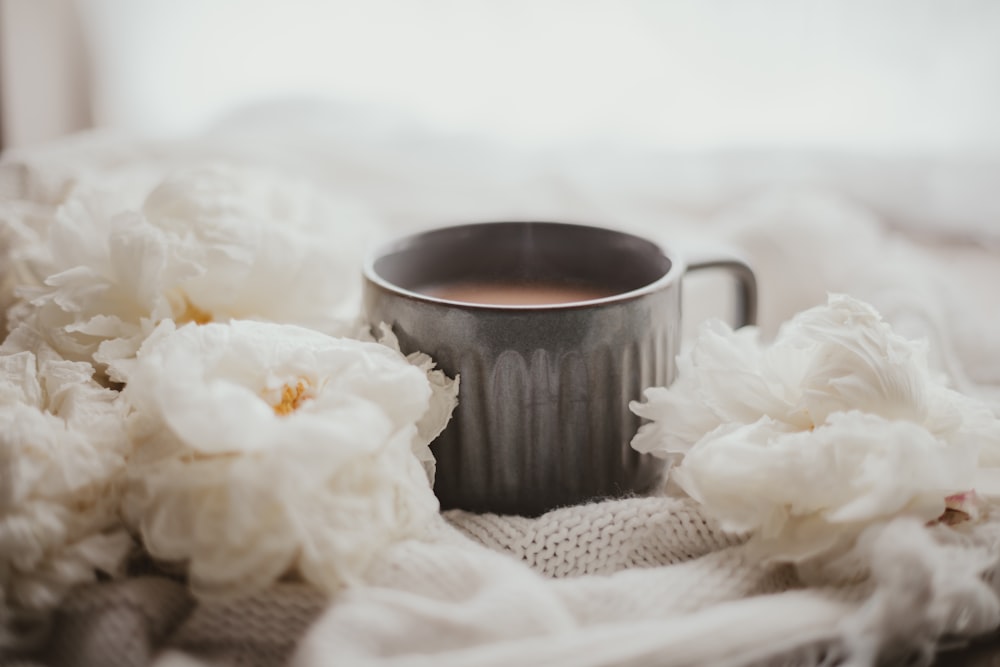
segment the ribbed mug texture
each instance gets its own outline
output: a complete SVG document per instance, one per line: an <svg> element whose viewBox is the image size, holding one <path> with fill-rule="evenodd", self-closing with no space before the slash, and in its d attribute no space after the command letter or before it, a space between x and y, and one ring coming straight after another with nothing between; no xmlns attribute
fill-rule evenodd
<svg viewBox="0 0 1000 667"><path fill-rule="evenodd" d="M553 243L563 234L577 242L565 256L589 258L579 239L593 241L592 255L621 237L627 244L614 251L637 265L645 262L656 286L602 301L537 308L490 307L442 302L422 296L413 284L398 285L382 276L365 280L364 311L370 324L390 323L404 352L421 351L430 354L445 372L460 376L459 404L448 427L431 446L438 463L434 488L443 508L533 516L557 507L650 491L660 478L664 462L629 447L640 421L627 407L646 387L667 385L673 378L680 333L680 278L664 280L672 265L652 243L620 232L540 222ZM393 260L403 269L385 268L402 283L419 282L422 246L404 241L394 246ZM455 237L475 250L469 238L490 225L456 227ZM493 232L517 233L519 223L497 223ZM586 275L588 266L573 266L569 269ZM438 239L428 254L451 238Z"/></svg>
<svg viewBox="0 0 1000 667"><path fill-rule="evenodd" d="M667 384L671 374L665 332L660 329L638 340L606 345L588 351L537 349L527 354L507 349L494 359L472 351L461 356L456 366L463 382L462 408L452 428L447 429L431 448L440 459L435 490L444 507L454 506L472 510L534 515L559 506L576 504L592 499L649 491L660 475L660 461L635 452L629 444L639 425L639 419L626 409L630 401L638 398L645 387Z"/></svg>

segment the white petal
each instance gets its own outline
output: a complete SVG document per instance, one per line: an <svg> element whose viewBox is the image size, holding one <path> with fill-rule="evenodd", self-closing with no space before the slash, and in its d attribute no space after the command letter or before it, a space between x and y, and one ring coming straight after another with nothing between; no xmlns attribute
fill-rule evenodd
<svg viewBox="0 0 1000 667"><path fill-rule="evenodd" d="M638 450L676 458L671 475L681 488L704 505L726 530L752 533L753 544L770 557L797 560L849 544L866 525L905 515L929 521L941 515L947 496L976 488L981 493L991 493L993 486L976 466L1000 466L1000 421L986 405L948 389L927 369L924 344L898 337L870 306L846 296L832 295L828 304L800 313L783 327L774 343L765 349L754 337L717 324L703 327L690 353L679 360L679 377L672 387L647 390L646 402L632 407L638 415L654 420L640 429L632 445Z"/></svg>
<svg viewBox="0 0 1000 667"><path fill-rule="evenodd" d="M192 586L201 595L247 591L263 587L286 573L296 572L327 592L361 578L373 552L394 540L420 533L436 512L437 502L412 450L421 439L418 427L432 410L434 392L426 370L410 364L398 351L377 343L335 338L302 327L238 320L227 324L176 327L163 322L138 353L123 395L134 408L130 426L140 447L130 464L126 519L141 529L146 547L158 558L187 562Z"/></svg>
<svg viewBox="0 0 1000 667"><path fill-rule="evenodd" d="M265 172L217 166L183 170L165 180L149 195L140 211L130 210L131 199L83 187L72 192L55 214L47 240L48 261L44 284L33 288L30 302L19 305L16 322L28 321L65 357L99 364L113 381L126 381L128 361L158 322L168 319L184 322L226 321L238 318L294 323L329 332L342 332L357 300L363 235L375 225L366 213L350 203L329 197L309 185Z"/></svg>
<svg viewBox="0 0 1000 667"><path fill-rule="evenodd" d="M891 419L906 419L921 423L928 410L926 388L930 379L922 343L909 341L893 333L889 327L869 305L842 295L832 295L827 307L809 310L797 317L782 333L777 344L798 338L814 341L816 346L803 382L804 403L816 424L822 424L830 413L860 408Z"/></svg>
<svg viewBox="0 0 1000 667"><path fill-rule="evenodd" d="M124 429L124 407L115 393L99 386L91 379L95 369L86 363L65 361L23 329L18 344L37 344L37 351L0 355L0 461L0 574L0 598L13 605L14 615L47 610L54 606L72 586L95 578L95 570L115 573L131 546L131 539L121 529L118 513L119 483L130 448Z"/></svg>

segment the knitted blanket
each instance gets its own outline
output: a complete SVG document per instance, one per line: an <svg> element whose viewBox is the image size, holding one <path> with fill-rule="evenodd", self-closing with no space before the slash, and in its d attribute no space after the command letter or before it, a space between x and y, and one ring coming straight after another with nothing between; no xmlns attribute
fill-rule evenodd
<svg viewBox="0 0 1000 667"><path fill-rule="evenodd" d="M345 591L330 600L301 584L283 583L261 594L232 600L196 602L178 579L151 573L76 589L53 620L52 638L42 655L9 664L94 665L279 665L503 665L521 663L556 665L893 664L908 658L930 659L936 645L988 633L1000 623L1000 602L992 585L1000 565L1000 522L989 520L968 531L932 530L905 520L883 528L871 537L861 558L806 572L753 560L740 540L724 534L689 500L662 497L625 499L557 510L535 519L449 512L429 539L398 544L373 565L369 586Z"/></svg>

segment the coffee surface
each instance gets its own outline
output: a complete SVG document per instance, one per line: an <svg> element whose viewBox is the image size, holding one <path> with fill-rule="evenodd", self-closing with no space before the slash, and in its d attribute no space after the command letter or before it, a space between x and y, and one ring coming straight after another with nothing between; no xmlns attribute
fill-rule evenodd
<svg viewBox="0 0 1000 667"><path fill-rule="evenodd" d="M460 302L488 305L546 305L578 302L609 297L617 293L613 290L586 286L549 283L461 282L423 287L419 291L430 296Z"/></svg>

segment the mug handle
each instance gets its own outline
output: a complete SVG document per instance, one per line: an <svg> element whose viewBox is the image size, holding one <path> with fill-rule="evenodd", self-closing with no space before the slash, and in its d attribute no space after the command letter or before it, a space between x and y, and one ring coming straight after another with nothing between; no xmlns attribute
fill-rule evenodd
<svg viewBox="0 0 1000 667"><path fill-rule="evenodd" d="M737 314L735 328L757 324L758 292L755 274L749 264L735 253L716 249L690 252L684 255L686 262L685 274L692 272L710 269L716 269L723 270L729 273L736 279Z"/></svg>

